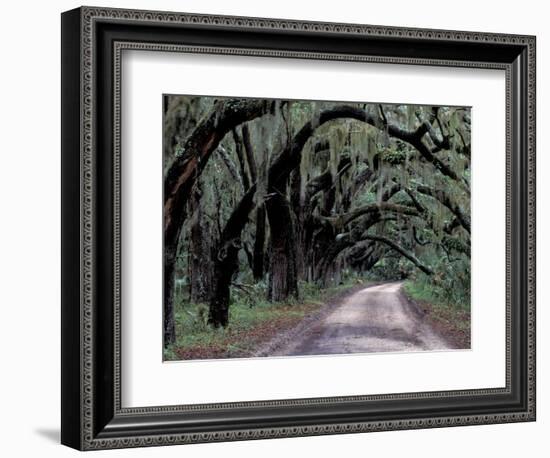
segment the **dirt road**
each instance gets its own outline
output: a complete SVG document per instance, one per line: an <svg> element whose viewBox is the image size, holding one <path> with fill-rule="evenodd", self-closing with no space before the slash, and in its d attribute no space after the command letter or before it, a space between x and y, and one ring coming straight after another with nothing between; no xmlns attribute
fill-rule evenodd
<svg viewBox="0 0 550 458"><path fill-rule="evenodd" d="M344 299L341 304L333 307L324 315L290 338L274 352L277 356L290 355L319 355L374 352L440 350L451 348L423 319L422 312L406 300L401 291L402 282L395 282L365 288Z"/></svg>

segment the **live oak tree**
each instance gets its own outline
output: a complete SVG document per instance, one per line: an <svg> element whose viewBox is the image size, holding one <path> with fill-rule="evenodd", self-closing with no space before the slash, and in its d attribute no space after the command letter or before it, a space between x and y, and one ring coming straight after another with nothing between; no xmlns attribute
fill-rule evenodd
<svg viewBox="0 0 550 458"><path fill-rule="evenodd" d="M385 278L401 278L413 275L428 275L435 283L452 285L454 289L469 295L470 219L470 178L471 132L470 109L459 107L448 107L242 99L183 96L165 97L164 133L164 345L175 341L174 300L208 303L208 323L214 327L229 325L232 290L261 285L268 301L279 302L300 294L300 285L307 281L326 287L351 271L359 275L375 272ZM186 283L187 295L175 295L175 281Z"/></svg>
<svg viewBox="0 0 550 458"><path fill-rule="evenodd" d="M192 190L214 150L229 131L244 122L265 114L273 102L262 100L238 100L223 100L215 104L212 110L199 121L193 130L177 148L177 155L166 172L164 182L164 318L164 339L165 345L175 340L175 330L173 306L174 272L177 250L182 228L187 215L186 208Z"/></svg>

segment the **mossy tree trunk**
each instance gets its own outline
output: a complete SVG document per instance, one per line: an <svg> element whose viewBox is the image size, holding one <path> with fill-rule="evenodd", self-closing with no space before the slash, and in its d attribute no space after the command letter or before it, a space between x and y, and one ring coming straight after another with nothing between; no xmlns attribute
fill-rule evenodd
<svg viewBox="0 0 550 458"><path fill-rule="evenodd" d="M238 255L239 251L242 247L242 242L241 238L243 230L248 221L248 217L254 206L254 199L256 186L252 184L252 187L247 191L231 214L223 230L216 252L214 271L213 292L210 302L208 322L214 327L227 326L229 322L229 313L230 291L232 279L238 268Z"/></svg>

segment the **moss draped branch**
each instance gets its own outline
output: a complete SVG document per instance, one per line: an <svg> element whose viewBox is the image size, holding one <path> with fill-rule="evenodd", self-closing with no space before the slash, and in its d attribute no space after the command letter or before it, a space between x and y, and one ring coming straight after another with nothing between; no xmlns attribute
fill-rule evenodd
<svg viewBox="0 0 550 458"><path fill-rule="evenodd" d="M330 121L343 118L353 119L364 122L377 128L385 123L382 119L366 111L352 106L343 105L321 112L317 119L307 122L294 137L290 143L279 155L275 160L269 172L269 183L280 191L285 188L290 172L300 165L302 151L306 143L318 127ZM416 130L406 130L388 121L385 127L389 135L410 144L429 162L444 175L460 183L463 188L465 183L451 168L435 155L432 150L421 140L428 131L428 127L423 122Z"/></svg>
<svg viewBox="0 0 550 458"><path fill-rule="evenodd" d="M429 275L433 275L433 270L429 267L424 264L411 252L399 245L395 242L386 237L381 236L377 235L364 235L362 240L369 240L374 241L385 244L409 260L417 267L423 272Z"/></svg>

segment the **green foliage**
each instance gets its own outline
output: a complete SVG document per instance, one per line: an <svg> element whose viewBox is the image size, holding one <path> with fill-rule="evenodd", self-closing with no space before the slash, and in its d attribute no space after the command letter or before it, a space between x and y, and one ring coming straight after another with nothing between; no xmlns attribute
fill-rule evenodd
<svg viewBox="0 0 550 458"><path fill-rule="evenodd" d="M267 296L267 289L268 287L266 281L262 281L250 284L242 283L234 283L234 285L231 289L231 306L238 305L249 308L268 305Z"/></svg>
<svg viewBox="0 0 550 458"><path fill-rule="evenodd" d="M381 153L382 160L389 164L393 166L404 165L408 162L409 158L409 149L405 143L401 141L395 141L390 143L389 147L384 147L384 145L378 144L378 149Z"/></svg>
<svg viewBox="0 0 550 458"><path fill-rule="evenodd" d="M471 174L470 162L471 122L469 108L408 105L345 103L363 110L376 119L369 123L346 118L335 119L320 125L320 114L343 103L277 100L269 113L246 123L252 149L250 157L244 154L243 125L238 126L223 138L206 163L192 191L200 195L199 211L188 204L186 219L182 228L176 264L175 304L178 341L175 347L168 349L166 357L173 360L177 348L201 345L226 345L228 337L248 331L261 323L280 318L278 313L293 307L298 311L302 303L322 301L323 293L315 284L302 281L312 277L300 270L299 299L290 298L283 304L268 303L268 281L254 281L251 272L251 260L257 229L254 209L236 242L240 247L237 272L232 279L229 328L214 330L207 325L208 304L189 304L189 291L193 276L190 229L198 218L208 244L209 263L213 265L219 255L218 244L230 216L246 191L243 176L250 177L252 166L257 170L255 204L258 208L269 199L267 178L270 167L308 122L314 129L302 150L299 165L293 170L286 189L279 190L290 205L297 243L302 243L304 262L314 273L333 245L344 240L351 242L332 262L338 272L333 281L347 286L362 281L363 269L359 264L351 268L351 253L364 236L380 235L392 241L434 271L434 275L425 277L411 261L382 243L378 243L364 277L376 281L409 278L423 294L429 292L431 300L464 308L470 303L470 233L458 224L452 208L459 208L468 219L470 214L469 186ZM184 153L185 141L199 123L208 116L223 99L191 96L167 96L164 124L164 157L165 169ZM455 173L459 180L443 175L439 166L427 159L412 145L389 135L388 124L410 132L427 123L430 131L422 137L423 144L434 151L434 157ZM308 184L321 177L327 185L307 202ZM363 207L379 205L378 209L367 211L348 224L341 217ZM419 186L443 192L445 200L418 191ZM269 257L270 228L268 219L265 235L264 254ZM404 207L408 213L382 208L382 203ZM312 239L307 247L304 242L307 224L317 225L307 228ZM434 144L443 140L448 145L438 150ZM327 284L327 278L313 278L319 284ZM379 221L369 224L378 215Z"/></svg>
<svg viewBox="0 0 550 458"><path fill-rule="evenodd" d="M164 360L177 360L191 358L211 357L213 352L223 357L249 356L259 349L260 345L270 338L269 334L262 335L263 330L271 330L270 324L279 323L283 325L297 323L307 315L322 306L327 298L356 284L357 280L352 280L332 288L320 289L316 284L303 282L300 286L301 295L299 299L294 298L280 303L271 303L265 300L265 295L254 296L246 294L238 288L233 288L232 300L230 310L229 327L215 329L207 325L208 313L208 305L177 302L175 312L177 342L164 349ZM266 288L259 283L257 293Z"/></svg>
<svg viewBox="0 0 550 458"><path fill-rule="evenodd" d="M453 266L447 266L446 272L440 271L431 277L424 274L417 274L411 275L409 280L405 282L405 290L414 298L452 308L458 311L469 311L470 307L470 294L469 275L461 274L457 272L452 272ZM458 283L455 278L461 278L462 282Z"/></svg>
<svg viewBox="0 0 550 458"><path fill-rule="evenodd" d="M401 257L393 256L382 258L371 270L368 274L368 279L379 281L387 281L400 280L406 278L414 269L414 268L409 261Z"/></svg>
<svg viewBox="0 0 550 458"><path fill-rule="evenodd" d="M394 166L404 164L407 159L407 155L405 151L393 150L389 149L385 149L382 154L382 159L386 162Z"/></svg>
<svg viewBox="0 0 550 458"><path fill-rule="evenodd" d="M420 305L428 315L429 319L443 325L445 331L449 333L448 337L454 337L459 336L458 348L468 348L470 345L470 328L471 324L470 305L469 297L464 297L463 295L455 296L446 291L443 285L436 285L427 278L423 277L419 277L414 280L407 280L404 284L404 291L406 295Z"/></svg>

